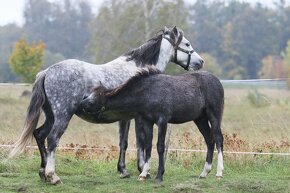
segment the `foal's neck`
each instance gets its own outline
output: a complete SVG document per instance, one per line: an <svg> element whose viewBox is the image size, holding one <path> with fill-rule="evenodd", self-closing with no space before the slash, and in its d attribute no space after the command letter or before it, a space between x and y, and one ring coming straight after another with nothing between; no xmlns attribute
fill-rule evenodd
<svg viewBox="0 0 290 193"><path fill-rule="evenodd" d="M134 112L138 110L139 107L140 109L139 104L140 100L137 100L131 92L129 93L126 92L126 93L117 94L112 96L107 97L106 100L105 108L108 110L116 111L121 112L125 112L123 113L130 112Z"/></svg>

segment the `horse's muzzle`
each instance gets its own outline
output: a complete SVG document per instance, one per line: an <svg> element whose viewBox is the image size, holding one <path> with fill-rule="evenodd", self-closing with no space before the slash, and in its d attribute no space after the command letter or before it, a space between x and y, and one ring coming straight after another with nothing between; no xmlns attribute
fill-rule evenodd
<svg viewBox="0 0 290 193"><path fill-rule="evenodd" d="M193 67L193 71L194 69L196 71L201 69L202 67L203 69L204 60L200 59L199 61L194 63Z"/></svg>

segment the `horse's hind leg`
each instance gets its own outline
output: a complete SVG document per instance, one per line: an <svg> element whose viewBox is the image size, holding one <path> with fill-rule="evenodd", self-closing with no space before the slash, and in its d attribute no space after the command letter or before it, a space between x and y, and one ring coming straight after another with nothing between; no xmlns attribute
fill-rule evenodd
<svg viewBox="0 0 290 193"><path fill-rule="evenodd" d="M130 177L130 175L127 170L126 168L125 161L125 157L128 144L128 136L130 124L130 120L128 121L120 121L119 124L119 142L120 152L119 156L118 165L117 167L119 172L120 172L120 178L126 178Z"/></svg>
<svg viewBox="0 0 290 193"><path fill-rule="evenodd" d="M53 124L48 121L46 121L40 128L36 129L33 133L35 138L40 152L41 158L41 163L39 173L40 178L44 181L46 181L45 173L45 169L47 161L47 152L45 146L45 140L49 133L51 129L52 125Z"/></svg>
<svg viewBox="0 0 290 193"><path fill-rule="evenodd" d="M53 125L53 115L51 111L48 110L50 109L45 108L44 110L46 115L46 119L44 124L40 127L38 129L34 130L33 134L35 138L40 152L41 158L41 163L39 173L40 178L45 181L46 181L45 173L45 169L47 160L47 152L45 146L45 140L50 132Z"/></svg>
<svg viewBox="0 0 290 193"><path fill-rule="evenodd" d="M65 116L57 115L56 117L55 115L55 120L53 126L53 127L47 138L47 145L48 143L47 152L47 163L45 169L45 175L48 181L50 181L50 183L55 185L56 184L62 183L59 177L56 175L55 170L55 155L56 147L58 146L59 140L62 135L66 129L71 118L71 116Z"/></svg>
<svg viewBox="0 0 290 193"><path fill-rule="evenodd" d="M218 178L222 178L222 173L224 168L223 163L223 137L220 126L221 126L221 117L220 119L218 115L217 117L212 111L210 114L209 112L209 119L211 126L212 131L214 136L215 141L217 150L218 152L218 157L217 170L216 177Z"/></svg>
<svg viewBox="0 0 290 193"><path fill-rule="evenodd" d="M210 172L212 167L212 163L214 148L215 143L214 140L213 134L208 123L208 119L204 116L195 120L194 121L197 126L199 130L202 134L205 140L207 147L207 151L206 160L203 171L202 172L200 175L200 178L205 178Z"/></svg>

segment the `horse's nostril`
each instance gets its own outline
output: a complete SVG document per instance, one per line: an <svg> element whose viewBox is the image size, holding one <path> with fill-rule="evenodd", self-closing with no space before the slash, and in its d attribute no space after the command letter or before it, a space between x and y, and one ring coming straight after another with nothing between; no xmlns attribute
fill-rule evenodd
<svg viewBox="0 0 290 193"><path fill-rule="evenodd" d="M200 61L200 68L202 68L204 63L204 60L200 59L199 63Z"/></svg>
<svg viewBox="0 0 290 193"><path fill-rule="evenodd" d="M200 59L200 64L203 65L204 61L205 60Z"/></svg>
<svg viewBox="0 0 290 193"><path fill-rule="evenodd" d="M85 95L85 97L84 95L82 100L84 100L89 97Z"/></svg>

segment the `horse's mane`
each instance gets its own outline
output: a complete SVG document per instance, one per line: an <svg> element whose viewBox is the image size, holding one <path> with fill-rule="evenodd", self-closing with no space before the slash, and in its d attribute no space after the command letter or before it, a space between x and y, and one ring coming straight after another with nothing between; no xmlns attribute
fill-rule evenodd
<svg viewBox="0 0 290 193"><path fill-rule="evenodd" d="M164 32L163 30L160 30L155 37L154 37L149 40L144 44L139 47L132 50L124 54L124 55L128 57L127 60L128 61L134 60L138 66L144 67L146 65L153 65L155 66L157 64L159 55L162 38L162 36Z"/></svg>
<svg viewBox="0 0 290 193"><path fill-rule="evenodd" d="M114 89L107 92L106 91L106 96L110 97L120 93L122 91L126 89L132 85L136 82L142 79L151 75L159 74L163 73L160 70L154 67L146 67L148 68L144 68L136 73L134 76L129 79L124 83L118 87Z"/></svg>

